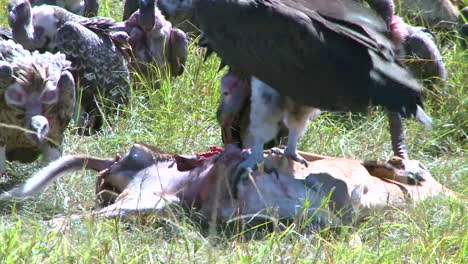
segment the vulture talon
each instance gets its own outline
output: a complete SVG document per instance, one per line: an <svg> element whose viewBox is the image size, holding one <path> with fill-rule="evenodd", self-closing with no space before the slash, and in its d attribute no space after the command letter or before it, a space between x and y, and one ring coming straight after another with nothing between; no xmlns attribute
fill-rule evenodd
<svg viewBox="0 0 468 264"><path fill-rule="evenodd" d="M238 165L234 173L234 186L242 180L243 181L247 180L248 178L249 173L251 173L255 170L258 169L258 164L252 156L249 156L249 157Z"/></svg>
<svg viewBox="0 0 468 264"><path fill-rule="evenodd" d="M393 156L388 162L394 167L402 172L401 176L407 179L407 183L416 185L420 182L425 181L430 174L426 167L420 162L416 160L403 159L397 156Z"/></svg>
<svg viewBox="0 0 468 264"><path fill-rule="evenodd" d="M298 162L302 164L306 167L308 167L308 161L301 156L297 151L291 152L292 151L288 151L288 148L284 149L282 149L275 147L270 150L270 154L271 153L278 155L281 155L289 159L289 160L293 160Z"/></svg>

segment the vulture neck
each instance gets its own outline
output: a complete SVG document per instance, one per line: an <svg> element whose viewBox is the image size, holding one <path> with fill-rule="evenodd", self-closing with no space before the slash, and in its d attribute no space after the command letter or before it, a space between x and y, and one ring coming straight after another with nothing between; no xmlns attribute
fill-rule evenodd
<svg viewBox="0 0 468 264"><path fill-rule="evenodd" d="M18 43L22 44L26 49L30 50L34 50L35 48L34 41L35 43L34 34L34 27L33 27L31 19L29 19L23 24L13 24L12 27L12 35L14 40Z"/></svg>

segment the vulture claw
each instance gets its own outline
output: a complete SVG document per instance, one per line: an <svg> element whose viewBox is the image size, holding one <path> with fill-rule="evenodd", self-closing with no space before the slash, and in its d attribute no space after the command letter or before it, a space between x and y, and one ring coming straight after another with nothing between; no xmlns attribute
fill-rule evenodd
<svg viewBox="0 0 468 264"><path fill-rule="evenodd" d="M388 162L394 167L401 171L401 176L406 179L406 183L416 185L420 182L427 180L427 178L432 177L426 167L420 162L416 160L408 160L400 158L401 157L393 156Z"/></svg>
<svg viewBox="0 0 468 264"><path fill-rule="evenodd" d="M289 159L292 160L296 161L302 164L306 167L308 167L308 161L304 158L296 151L288 151L288 148L284 149L279 148L275 147L270 149L270 153L284 156Z"/></svg>
<svg viewBox="0 0 468 264"><path fill-rule="evenodd" d="M234 198L237 198L237 186L240 182L244 182L249 179L250 175L252 175L252 174L255 169L259 168L259 164L263 163L263 156L261 162L258 162L254 155L251 154L247 152L243 152L242 154L244 160L240 163L238 165L231 178L230 182L233 193Z"/></svg>

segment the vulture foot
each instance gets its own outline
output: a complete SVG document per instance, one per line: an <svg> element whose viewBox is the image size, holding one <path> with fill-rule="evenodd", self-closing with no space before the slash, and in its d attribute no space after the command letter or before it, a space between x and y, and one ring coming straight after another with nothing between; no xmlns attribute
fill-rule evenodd
<svg viewBox="0 0 468 264"><path fill-rule="evenodd" d="M264 160L263 155L261 158L257 158L256 155L244 152L244 160L238 165L231 178L230 182L232 190L233 190L234 198L237 198L237 185L242 182L246 182L252 175L254 171L259 170L262 174L265 173L269 174L274 173L278 177L278 173L273 165L268 162Z"/></svg>
<svg viewBox="0 0 468 264"><path fill-rule="evenodd" d="M270 153L272 153L278 155L282 155L291 160L297 161L298 162L302 164L306 167L308 167L308 161L304 158L296 151L288 151L288 148L284 149L281 149L276 147L270 149Z"/></svg>
<svg viewBox="0 0 468 264"><path fill-rule="evenodd" d="M253 171L259 167L258 165L264 162L263 157L259 158L255 157L255 155L245 152L243 152L244 159L237 167L234 173L232 180L231 179L232 186L236 186L240 181L244 181L248 179L250 174L254 172Z"/></svg>
<svg viewBox="0 0 468 264"><path fill-rule="evenodd" d="M395 168L399 170L400 176L407 179L407 183L416 185L420 182L424 181L431 177L432 177L430 173L424 165L420 161L414 160L403 159L397 156L393 156L388 162L390 164Z"/></svg>

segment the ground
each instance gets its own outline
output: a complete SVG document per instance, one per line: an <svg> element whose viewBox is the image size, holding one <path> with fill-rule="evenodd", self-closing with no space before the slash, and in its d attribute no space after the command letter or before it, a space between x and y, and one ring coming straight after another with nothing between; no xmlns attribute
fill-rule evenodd
<svg viewBox="0 0 468 264"><path fill-rule="evenodd" d="M175 215L123 222L113 219L88 219L72 223L63 230L57 230L43 221L58 215L64 215L91 210L95 204L93 197L96 174L79 172L66 176L37 198L16 205L12 214L0 214L0 263L255 263L468 263L467 201L441 197L428 200L404 211L377 212L356 231L362 243L351 243L352 238L346 230L317 234L305 229L301 220L285 226L275 226L272 233L258 227L236 235L223 228L205 228L180 215ZM88 153L101 156L111 156L124 151L135 142L142 142L158 146L162 150L175 153L193 153L207 150L208 145L221 145L220 129L215 118L221 72L217 72L219 60L214 56L203 64L203 50L192 44L185 74L175 80L165 77L137 78L137 84L133 85L130 104L115 115L107 118L109 124L97 136L81 137L69 130L65 140L65 153ZM435 33L449 73L448 83L445 87L437 86L426 91L426 110L434 122L434 129L429 132L412 120L405 122L409 152L412 158L421 160L437 180L451 189L466 195L468 184L467 134L468 128L468 99L467 95L468 51L463 49L452 31ZM386 116L380 109L374 109L367 115L358 115L326 113L312 122L306 135L300 142L300 150L363 160L372 159L386 160L392 154ZM100 15L120 19L123 7L122 0L102 0ZM24 165L8 164L8 173L23 181L38 169L38 163ZM6 0L0 0L0 24L7 25ZM160 82L162 88L157 91L153 88L155 82Z"/></svg>

